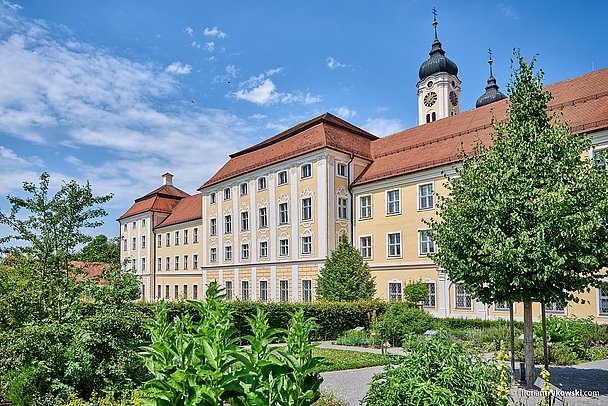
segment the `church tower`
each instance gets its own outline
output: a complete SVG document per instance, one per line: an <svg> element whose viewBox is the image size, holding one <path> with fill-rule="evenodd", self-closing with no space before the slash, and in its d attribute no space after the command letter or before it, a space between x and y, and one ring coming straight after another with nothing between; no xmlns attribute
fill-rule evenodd
<svg viewBox="0 0 608 406"><path fill-rule="evenodd" d="M489 66L489 72L490 72L486 87L485 88L485 93L477 99L476 104L476 108L478 108L491 103L507 98L499 89L496 80L493 75L492 68L493 61L492 58L492 53L491 49L488 50L490 57L488 62Z"/></svg>
<svg viewBox="0 0 608 406"><path fill-rule="evenodd" d="M445 52L442 48L442 43L438 40L437 31L436 9L433 10L434 19L433 24L435 36L430 53L430 58L421 64L419 71L419 77L420 81L417 83L418 95L419 126L446 117L460 113L460 86L461 82L458 77L458 68L456 64L445 56Z"/></svg>

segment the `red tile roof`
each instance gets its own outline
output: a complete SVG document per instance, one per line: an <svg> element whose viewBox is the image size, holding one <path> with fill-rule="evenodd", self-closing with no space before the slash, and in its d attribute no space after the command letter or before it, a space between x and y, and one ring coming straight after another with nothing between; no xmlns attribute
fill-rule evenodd
<svg viewBox="0 0 608 406"><path fill-rule="evenodd" d="M165 213L171 213L182 198L190 196L189 194L171 185L164 185L151 192L135 200L135 202L129 210L117 219L119 221L125 218L149 211Z"/></svg>
<svg viewBox="0 0 608 406"><path fill-rule="evenodd" d="M461 151L470 152L477 139L488 142L493 131L491 124L493 119L504 120L509 99L497 102L431 123L415 127L371 142L371 148L373 161L354 183L354 186L456 162ZM563 121L569 123L574 133L590 132L608 128L608 68L585 75L553 84L544 88L554 96L548 107L549 111L561 112Z"/></svg>
<svg viewBox="0 0 608 406"><path fill-rule="evenodd" d="M329 113L326 113L289 129L260 143L231 155L229 161L210 179L201 186L198 190L235 177L241 174L273 164L297 156L323 148L329 148L348 153L352 152L356 156L371 161L370 141L378 139L377 137Z"/></svg>
<svg viewBox="0 0 608 406"><path fill-rule="evenodd" d="M158 228L199 219L202 219L202 195L201 193L184 198L175 206L171 214L154 228Z"/></svg>

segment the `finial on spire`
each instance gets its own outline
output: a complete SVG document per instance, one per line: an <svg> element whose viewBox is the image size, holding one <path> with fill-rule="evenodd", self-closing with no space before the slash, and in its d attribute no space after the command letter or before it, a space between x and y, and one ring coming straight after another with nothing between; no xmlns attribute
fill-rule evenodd
<svg viewBox="0 0 608 406"><path fill-rule="evenodd" d="M432 11L433 17L433 23L435 38L435 39L439 38L437 36L437 27L438 23L436 19L437 13L436 9L434 6Z"/></svg>
<svg viewBox="0 0 608 406"><path fill-rule="evenodd" d="M492 57L493 53L491 49L492 48L488 48L488 52L490 57L488 63L489 63L490 71L490 77L494 76L493 75L492 68L493 61Z"/></svg>

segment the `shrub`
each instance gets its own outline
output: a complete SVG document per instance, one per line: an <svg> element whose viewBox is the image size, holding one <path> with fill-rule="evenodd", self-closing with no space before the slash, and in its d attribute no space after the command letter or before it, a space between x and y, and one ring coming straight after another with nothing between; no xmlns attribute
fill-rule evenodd
<svg viewBox="0 0 608 406"><path fill-rule="evenodd" d="M571 350L569 346L563 343L553 343L549 350L550 357L552 361L559 365L571 365L577 363L577 354Z"/></svg>
<svg viewBox="0 0 608 406"><path fill-rule="evenodd" d="M420 302L424 300L428 297L429 292L428 291L428 286L424 283L419 282L415 283L411 283L406 285L403 289L403 295L404 301L415 304Z"/></svg>
<svg viewBox="0 0 608 406"><path fill-rule="evenodd" d="M400 344L407 335L411 333L416 334L421 334L433 325L433 317L425 311L405 303L395 303L390 305L388 309L379 317L376 326L376 330L383 339L390 340L393 344L398 343Z"/></svg>
<svg viewBox="0 0 608 406"><path fill-rule="evenodd" d="M336 339L336 344L340 345L353 346L365 346L363 347L371 346L374 341L372 337L368 331L364 330L360 331L353 330L349 330L341 336Z"/></svg>
<svg viewBox="0 0 608 406"><path fill-rule="evenodd" d="M374 375L369 391L363 400L368 406L439 405L496 405L501 403L496 389L500 382L500 372L494 362L488 362L480 355L467 352L462 345L452 342L445 333L440 333L437 337L419 338L411 349L411 356L401 358L401 363L394 367L386 367L383 373Z"/></svg>

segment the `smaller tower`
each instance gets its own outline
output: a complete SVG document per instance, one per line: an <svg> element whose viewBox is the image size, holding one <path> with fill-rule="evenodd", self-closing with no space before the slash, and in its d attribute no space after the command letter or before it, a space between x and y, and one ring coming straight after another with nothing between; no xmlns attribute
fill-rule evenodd
<svg viewBox="0 0 608 406"><path fill-rule="evenodd" d="M507 98L503 93L499 91L499 87L496 82L496 80L493 76L492 67L493 63L492 56L492 51L489 47L488 51L490 58L488 62L489 66L489 70L490 74L485 89L485 93L477 99L476 104L476 108Z"/></svg>
<svg viewBox="0 0 608 406"><path fill-rule="evenodd" d="M460 86L461 82L458 77L458 68L456 64L445 56L445 52L442 48L442 43L438 40L437 27L436 11L433 7L433 24L435 37L429 55L429 59L422 63L419 70L419 77L420 81L417 83L418 93L419 126L443 118L460 113Z"/></svg>

